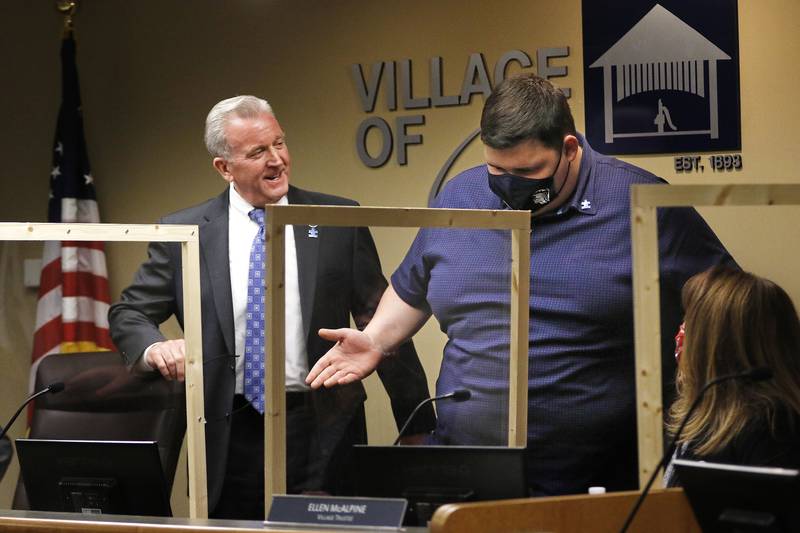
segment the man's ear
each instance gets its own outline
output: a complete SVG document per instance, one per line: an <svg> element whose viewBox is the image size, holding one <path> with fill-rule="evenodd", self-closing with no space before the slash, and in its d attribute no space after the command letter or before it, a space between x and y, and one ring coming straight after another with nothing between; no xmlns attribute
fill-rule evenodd
<svg viewBox="0 0 800 533"><path fill-rule="evenodd" d="M564 140L565 154L568 160L572 161L576 155L578 151L580 144L576 136L572 135L567 135Z"/></svg>
<svg viewBox="0 0 800 533"><path fill-rule="evenodd" d="M215 157L212 161L212 165L217 171L227 182L231 182L234 179L228 168L228 164L226 160L220 157Z"/></svg>

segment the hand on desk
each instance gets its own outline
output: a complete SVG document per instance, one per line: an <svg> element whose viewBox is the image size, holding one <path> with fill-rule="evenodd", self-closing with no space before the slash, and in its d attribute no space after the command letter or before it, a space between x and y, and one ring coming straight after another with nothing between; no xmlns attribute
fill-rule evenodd
<svg viewBox="0 0 800 533"><path fill-rule="evenodd" d="M184 339L177 339L175 340L168 340L156 343L151 346L146 353L146 362L150 367L159 371L165 379L183 381L185 376L185 343Z"/></svg>

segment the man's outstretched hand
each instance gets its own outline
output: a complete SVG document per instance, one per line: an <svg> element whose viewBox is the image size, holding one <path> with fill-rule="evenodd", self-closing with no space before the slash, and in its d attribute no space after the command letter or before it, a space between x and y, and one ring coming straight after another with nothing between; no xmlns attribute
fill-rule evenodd
<svg viewBox="0 0 800 533"><path fill-rule="evenodd" d="M322 386L329 387L348 384L365 378L375 370L382 358L382 351L365 332L354 329L344 328L340 329L319 329L319 335L325 340L336 341L336 345L320 358L310 371L306 381L313 390Z"/></svg>

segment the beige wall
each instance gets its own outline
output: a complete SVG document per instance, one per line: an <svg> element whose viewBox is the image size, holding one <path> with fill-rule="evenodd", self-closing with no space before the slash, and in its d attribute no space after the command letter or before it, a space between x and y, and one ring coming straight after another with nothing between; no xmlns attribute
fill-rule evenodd
<svg viewBox="0 0 800 533"><path fill-rule="evenodd" d="M392 124L398 115L426 114L426 125L410 129L424 136L424 144L409 147L409 166L398 166L394 157L381 169L368 169L358 160L354 143L356 128L364 118L348 71L351 64L412 58L415 94L428 95L428 58L443 56L445 94L458 93L469 53L483 52L490 70L502 52L519 48L534 58L538 47L570 46L571 56L552 63L569 67L569 75L557 82L574 90L571 102L579 129L584 125L580 0L506 0L501 2L413 1L409 2L236 0L153 1L83 0L76 21L79 43L79 63L88 143L103 222L152 222L163 214L219 194L224 184L212 169L201 141L204 116L216 101L235 94L256 93L270 99L288 136L293 158L292 181L299 186L355 198L365 205L424 206L432 181L449 154L477 124L483 99L477 95L469 106L389 112L381 92L375 113ZM3 28L0 49L5 126L0 131L4 169L0 182L0 221L43 221L46 217L47 178L60 83L58 51L61 22L50 1L4 0L0 5ZM796 0L740 1L741 88L744 171L733 174L676 175L670 155L625 158L676 183L755 182L798 182L793 128L800 118L795 83L799 76L800 41L796 29L800 6ZM774 278L800 298L800 280L797 276L797 209L782 208L772 215L756 209L706 210L705 215L744 267ZM14 245L0 248L0 273L3 285L2 314L20 322L0 344L0 416L4 420L26 392L31 326L36 294L19 286L21 258L37 256L37 247ZM143 245L110 245L108 259L113 295L126 285L145 254ZM413 234L396 230L375 232L387 273L398 264ZM429 325L417 342L433 377L443 341L435 325ZM13 467L0 486L0 508L9 506L17 467ZM480 147L474 142L456 164L457 170L480 163ZM371 438L382 443L392 438L390 422L370 424ZM373 392L374 411L385 408L385 399ZM20 436L22 423L11 434Z"/></svg>

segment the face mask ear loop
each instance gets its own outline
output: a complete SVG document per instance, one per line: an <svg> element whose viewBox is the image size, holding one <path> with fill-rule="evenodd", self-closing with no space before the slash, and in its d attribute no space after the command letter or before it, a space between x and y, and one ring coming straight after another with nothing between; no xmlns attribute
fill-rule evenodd
<svg viewBox="0 0 800 533"><path fill-rule="evenodd" d="M568 168L567 173L564 180L563 181L561 186L555 194L554 197L557 197L563 189L568 179L571 163L569 160L568 164Z"/></svg>
<svg viewBox="0 0 800 533"><path fill-rule="evenodd" d="M568 179L571 166L571 161L568 161L568 168L566 176L558 190L554 193L554 198L560 194ZM555 172L557 172L559 165L560 167L560 162L564 154L564 146L565 144L562 140L562 146L560 150L559 159ZM553 173L553 178L555 175Z"/></svg>

